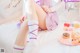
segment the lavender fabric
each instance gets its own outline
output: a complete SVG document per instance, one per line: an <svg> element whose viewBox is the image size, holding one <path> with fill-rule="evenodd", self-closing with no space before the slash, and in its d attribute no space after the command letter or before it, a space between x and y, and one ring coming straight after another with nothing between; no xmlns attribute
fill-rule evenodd
<svg viewBox="0 0 80 53"><path fill-rule="evenodd" d="M46 26L48 30L53 30L57 28L59 19L58 20L58 16L56 12L50 12L52 13L48 13L46 17Z"/></svg>
<svg viewBox="0 0 80 53"><path fill-rule="evenodd" d="M80 2L80 0L63 0L66 2Z"/></svg>
<svg viewBox="0 0 80 53"><path fill-rule="evenodd" d="M50 7L52 7L52 0L40 0L40 5L46 5Z"/></svg>
<svg viewBox="0 0 80 53"><path fill-rule="evenodd" d="M50 12L52 13L47 13L46 18L46 26L48 30L54 30L58 25L58 20L59 22L58 17L58 16L56 12ZM52 1L53 0L40 0L40 5L47 5L48 7L52 7L53 6Z"/></svg>

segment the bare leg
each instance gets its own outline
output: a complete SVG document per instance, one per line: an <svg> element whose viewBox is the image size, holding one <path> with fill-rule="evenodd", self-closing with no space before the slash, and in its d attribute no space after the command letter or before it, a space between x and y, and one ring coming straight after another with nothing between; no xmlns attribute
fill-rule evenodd
<svg viewBox="0 0 80 53"><path fill-rule="evenodd" d="M36 4L34 1L34 0L29 0L30 3L30 7L32 12L32 17L31 18L32 20L39 20L39 24L41 28L45 29L46 28L46 25L45 25L45 16L46 16L46 14L44 11L39 5ZM18 36L21 36L19 37L18 40L16 40L16 44L20 46L24 46L25 45L25 43L23 43L25 41L25 37L27 36L25 34L26 34L26 32L28 31L28 27L26 21L24 21L24 23L23 23L20 32L19 32ZM20 42L22 43L20 44ZM26 24L25 23L26 23ZM25 30L26 29L26 30ZM21 38L20 37L21 37ZM23 38L22 38L23 37ZM23 39L23 40L22 39ZM20 41L19 41L20 40ZM21 41L22 41L22 42Z"/></svg>
<svg viewBox="0 0 80 53"><path fill-rule="evenodd" d="M28 30L28 25L27 20L23 20L25 21L21 24L21 27L18 35L16 40L15 45L21 46L24 47L26 43L26 39ZM33 4L34 3L30 4L31 9L32 13L30 18L33 20L38 21L38 17L36 13L36 11L34 7L33 5L32 7ZM30 2L31 2L31 1L30 0Z"/></svg>
<svg viewBox="0 0 80 53"><path fill-rule="evenodd" d="M24 49L26 42L27 35L28 29L28 23L26 19L22 24L21 23L19 34L18 32L17 38L14 45L13 53L22 53Z"/></svg>
<svg viewBox="0 0 80 53"><path fill-rule="evenodd" d="M42 26L43 30L46 26L45 25L45 18L46 14L42 9L42 8L35 4L35 2L31 0L29 0L30 2L31 12L32 10L31 19L34 20L39 21L39 26ZM15 44L16 45L24 47L26 43L26 39L27 35L26 35L29 29L27 21L26 20L22 23L21 28L20 30L17 38ZM38 9L37 10L37 8L38 8Z"/></svg>
<svg viewBox="0 0 80 53"><path fill-rule="evenodd" d="M46 27L46 12L40 7L42 6L38 6L40 5L36 4L34 0L31 0L31 4L34 4L32 6L35 8L38 18L40 28L44 29L48 29Z"/></svg>
<svg viewBox="0 0 80 53"><path fill-rule="evenodd" d="M24 47L24 46L26 42L26 35L28 34L25 34L29 31L28 30L27 20L25 20L21 25L20 30L15 43L16 45Z"/></svg>

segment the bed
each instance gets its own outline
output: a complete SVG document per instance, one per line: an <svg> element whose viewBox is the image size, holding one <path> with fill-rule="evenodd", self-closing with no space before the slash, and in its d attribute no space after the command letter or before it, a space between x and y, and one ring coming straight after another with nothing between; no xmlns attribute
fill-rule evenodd
<svg viewBox="0 0 80 53"><path fill-rule="evenodd" d="M80 47L79 49L80 46L67 46L59 43L58 41L58 37L60 37L63 31L63 22L60 22L58 27L53 31L40 31L38 37L37 43L39 43L36 45L39 45L35 48L34 46L34 49L38 49L35 51L31 53L80 53ZM4 52L7 53L12 53L13 49L13 46L17 36L17 34L19 30L18 26L17 28L17 23L19 22L10 22L12 23L7 23L0 26L0 49L4 49ZM25 50L29 50L27 49L29 48L25 49ZM26 53L28 52L23 52Z"/></svg>

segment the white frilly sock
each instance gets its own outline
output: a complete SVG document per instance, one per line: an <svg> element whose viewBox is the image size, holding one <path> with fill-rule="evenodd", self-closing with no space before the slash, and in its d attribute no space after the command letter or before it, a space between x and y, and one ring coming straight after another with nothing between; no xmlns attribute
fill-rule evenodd
<svg viewBox="0 0 80 53"><path fill-rule="evenodd" d="M13 53L23 53L24 47L15 45L13 48Z"/></svg>

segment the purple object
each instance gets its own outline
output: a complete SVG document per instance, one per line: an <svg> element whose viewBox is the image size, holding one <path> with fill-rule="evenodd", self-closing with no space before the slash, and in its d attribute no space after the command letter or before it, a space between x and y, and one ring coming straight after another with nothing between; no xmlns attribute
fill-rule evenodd
<svg viewBox="0 0 80 53"><path fill-rule="evenodd" d="M46 17L46 26L49 31L56 29L58 25L58 20L59 22L58 17L58 16L56 12L51 12L53 13L48 13Z"/></svg>
<svg viewBox="0 0 80 53"><path fill-rule="evenodd" d="M53 5L52 4L52 0L40 0L40 5L47 5L48 7L52 7Z"/></svg>
<svg viewBox="0 0 80 53"><path fill-rule="evenodd" d="M40 1L36 1L36 3L40 5Z"/></svg>
<svg viewBox="0 0 80 53"><path fill-rule="evenodd" d="M19 28L21 24L20 25L20 21L17 25Z"/></svg>
<svg viewBox="0 0 80 53"><path fill-rule="evenodd" d="M20 49L22 48L18 48L14 47L14 49L20 50L24 50L24 48Z"/></svg>
<svg viewBox="0 0 80 53"><path fill-rule="evenodd" d="M63 0L66 2L80 2L80 0Z"/></svg>

